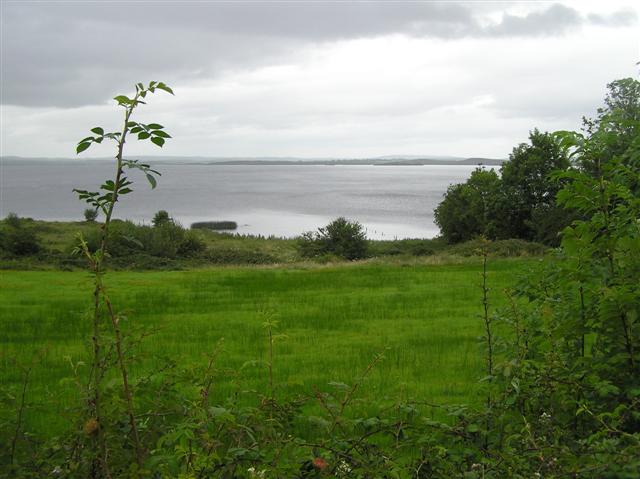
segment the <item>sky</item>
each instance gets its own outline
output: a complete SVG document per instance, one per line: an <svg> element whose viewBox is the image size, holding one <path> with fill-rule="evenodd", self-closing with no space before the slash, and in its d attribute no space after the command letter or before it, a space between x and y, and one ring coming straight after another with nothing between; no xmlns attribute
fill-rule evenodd
<svg viewBox="0 0 640 479"><path fill-rule="evenodd" d="M309 1L287 2L51 1L1 0L0 154L30 157L73 157L76 143L94 126L117 131L122 112L111 98L119 94L132 94L135 82L162 81L174 88L175 96L156 94L136 114L137 121L162 123L173 137L161 150L148 142L129 141L128 154L186 156L244 157L362 158L389 155L440 155L503 158L535 128L545 131L579 128L583 116L594 116L606 93L606 84L616 79L638 75L640 56L640 12L634 1L518 2L331 2ZM90 156L113 156L109 144L90 149Z"/></svg>

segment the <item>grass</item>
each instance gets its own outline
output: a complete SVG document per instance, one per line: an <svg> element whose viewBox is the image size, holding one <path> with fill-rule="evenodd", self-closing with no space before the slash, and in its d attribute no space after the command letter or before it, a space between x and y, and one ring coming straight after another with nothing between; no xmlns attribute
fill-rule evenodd
<svg viewBox="0 0 640 479"><path fill-rule="evenodd" d="M143 342L141 359L133 374L159 367L158 355L174 358L183 366L204 362L204 354L212 351L219 340L224 337L224 350L218 365L237 372L219 377L214 387L213 403L234 392L252 389L267 392L267 373L262 362L268 357L264 315L273 314L278 322L278 333L286 335L275 343L274 375L279 397L311 392L313 386L327 391L329 381L352 382L378 352L385 351L385 357L359 390L360 397L395 398L401 395L435 403L473 401L482 372L481 319L480 262L477 258L458 264L388 264L376 262L319 267L259 268L216 268L189 271L135 272L109 272L106 279L114 305L129 314L125 330L138 326L156 331ZM85 315L91 308L91 278L84 272L28 271L2 271L0 275L0 350L0 383L15 388L21 378L15 362L25 363L40 350L43 362L34 370L29 396L33 402L48 396L56 405L53 411L32 410L27 419L30 429L55 433L66 421L57 411L78 402L76 388L61 380L71 374L68 356L75 361L89 358L90 322ZM490 263L491 302L495 308L505 303L501 292L536 262L530 259L495 259Z"/></svg>

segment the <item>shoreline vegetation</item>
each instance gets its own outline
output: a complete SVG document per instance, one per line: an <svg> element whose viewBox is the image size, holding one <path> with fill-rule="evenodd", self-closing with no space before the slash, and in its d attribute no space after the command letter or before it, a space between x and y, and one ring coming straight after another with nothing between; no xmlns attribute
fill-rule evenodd
<svg viewBox="0 0 640 479"><path fill-rule="evenodd" d="M337 264L349 261L334 254L317 253L310 256L300 253L300 238L286 238L246 235L217 231L196 223L196 228L187 229L173 222L153 226L115 219L113 223L113 234L110 268L129 270L179 270L224 265L241 265L266 266L308 264ZM100 231L101 223L89 221L47 221L11 216L0 221L0 269L23 270L55 269L62 270L84 269L84 259L73 254L77 234L81 233L92 246ZM478 254L480 239L452 245L439 238L429 239L367 240L367 253L361 260L394 263L417 261L426 264L458 263ZM515 239L491 242L489 254L496 257L541 257L549 248L542 244ZM233 226L230 222L213 222L216 226Z"/></svg>

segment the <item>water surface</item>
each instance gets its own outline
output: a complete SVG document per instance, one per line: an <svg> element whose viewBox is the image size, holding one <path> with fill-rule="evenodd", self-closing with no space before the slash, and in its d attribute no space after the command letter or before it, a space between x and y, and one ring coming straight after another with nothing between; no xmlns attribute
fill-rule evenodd
<svg viewBox="0 0 640 479"><path fill-rule="evenodd" d="M182 164L157 162L154 166L163 173L155 190L151 190L143 176L132 172L135 191L118 203L116 217L148 223L156 211L163 209L185 226L197 221L218 220L237 221L239 233L292 237L324 225L339 215L361 222L366 227L369 238L428 238L439 234L433 220L433 210L441 200L449 184L465 181L476 166L465 165L389 166L355 165L336 166L314 165L228 165ZM81 220L86 206L78 201L73 188L96 190L102 180L113 176L113 164L108 161L89 160L67 161L4 160L0 168L0 215L4 217L11 211L23 216L49 220Z"/></svg>

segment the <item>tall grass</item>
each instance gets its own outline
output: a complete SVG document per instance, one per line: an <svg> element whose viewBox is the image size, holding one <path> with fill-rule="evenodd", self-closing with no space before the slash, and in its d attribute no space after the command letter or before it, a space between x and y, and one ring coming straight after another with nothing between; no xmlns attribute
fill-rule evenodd
<svg viewBox="0 0 640 479"><path fill-rule="evenodd" d="M224 349L217 360L218 366L230 372L217 380L211 391L212 401L249 389L269 390L263 362L269 361L262 311L268 311L278 320L278 332L287 336L275 343L274 386L281 397L309 391L316 385L322 391L331 380L348 382L379 352L386 349L385 358L372 372L360 392L363 397L418 397L431 403L475 401L476 381L483 373L482 345L478 342L483 326L478 317L482 309L480 283L481 264L469 264L433 266L415 265L398 266L370 264L304 269L283 269L226 268L183 272L109 272L109 295L132 319L126 328L146 328L154 333L141 344L139 356L131 374L139 375L160 365L156 357L177 358L182 365L202 363L204 354L212 352L220 339L224 337ZM1 363L0 381L16 385L22 377L13 364L13 358L27 362L33 350L45 350L41 366L31 372L31 399L51 395L62 409L76 400L77 389L63 380L70 375L70 362L89 359L87 293L92 279L84 272L3 272L0 287ZM488 278L495 292L509 285L533 262L525 260L495 260ZM62 416L38 410L25 419L33 429L54 432L67 420ZM503 302L496 293L496 303Z"/></svg>

